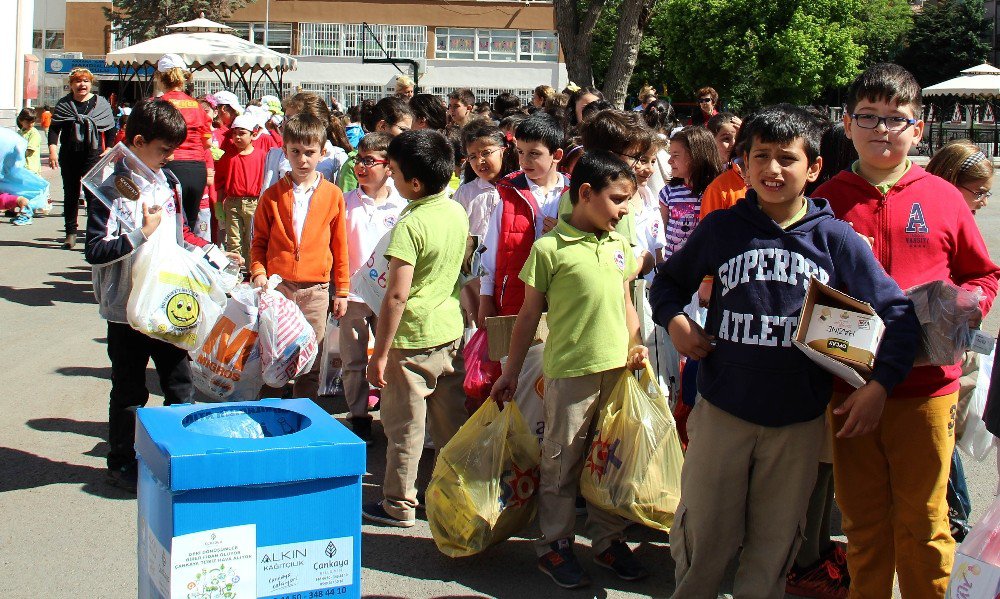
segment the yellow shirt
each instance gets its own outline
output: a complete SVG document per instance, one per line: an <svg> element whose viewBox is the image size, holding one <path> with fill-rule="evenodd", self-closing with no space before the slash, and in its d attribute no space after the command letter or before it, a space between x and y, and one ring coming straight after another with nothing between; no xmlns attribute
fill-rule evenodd
<svg viewBox="0 0 1000 599"><path fill-rule="evenodd" d="M606 232L599 236L581 231L561 217L556 227L536 241L520 274L521 280L545 295L548 303L547 323L549 332L543 357L543 372L547 378L566 378L586 375L622 367L626 362L630 339L625 318L625 298L624 283L637 266L630 244L623 236L615 232Z"/></svg>

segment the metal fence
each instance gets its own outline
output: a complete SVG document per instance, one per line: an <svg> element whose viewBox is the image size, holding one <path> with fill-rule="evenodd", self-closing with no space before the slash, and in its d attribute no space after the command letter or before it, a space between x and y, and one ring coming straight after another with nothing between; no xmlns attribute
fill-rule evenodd
<svg viewBox="0 0 1000 599"><path fill-rule="evenodd" d="M923 118L925 122L925 129L922 141L917 149L920 154L931 155L938 149L954 139L968 139L977 145L987 156L994 157L1000 156L1000 124L996 121L1000 113L1000 105L995 105L991 102L974 103L929 104L924 107Z"/></svg>

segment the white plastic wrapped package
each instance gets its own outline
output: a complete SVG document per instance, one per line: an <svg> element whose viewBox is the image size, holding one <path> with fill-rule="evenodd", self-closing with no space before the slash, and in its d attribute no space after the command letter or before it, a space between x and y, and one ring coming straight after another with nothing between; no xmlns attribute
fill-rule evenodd
<svg viewBox="0 0 1000 599"><path fill-rule="evenodd" d="M214 399L226 401L248 401L256 399L263 383L261 358L258 337L258 304L260 292L247 284L241 284L234 289L222 315L216 322L207 339L197 352L192 352L192 368L195 385L200 390Z"/></svg>
<svg viewBox="0 0 1000 599"><path fill-rule="evenodd" d="M970 328L970 320L981 320L982 316L979 304L982 295L959 287L948 281L931 281L906 290L906 294L913 302L916 314L921 326L921 344L914 365L928 365L951 366L962 360L963 354L969 346Z"/></svg>
<svg viewBox="0 0 1000 599"><path fill-rule="evenodd" d="M530 347L526 355L518 380L517 390L514 397L514 402L518 407L524 421L531 433L535 435L540 443L543 439L545 426L545 416L543 400L545 383L542 368L545 343L539 343ZM506 363L507 357L501 362Z"/></svg>
<svg viewBox="0 0 1000 599"><path fill-rule="evenodd" d="M277 276L273 276L266 289L262 291L259 300L259 337L264 383L272 387L282 387L301 373L308 372L317 356L318 345L314 330L296 304L273 289L279 280Z"/></svg>
<svg viewBox="0 0 1000 599"><path fill-rule="evenodd" d="M985 410L991 380L994 355L990 354L981 358L975 389L970 399L965 421L956 442L958 448L978 461L983 461L990 453L996 443L996 439L987 429L982 417Z"/></svg>
<svg viewBox="0 0 1000 599"><path fill-rule="evenodd" d="M151 337L165 341L190 352L200 348L220 315L226 302L226 297L217 280L218 273L202 257L178 245L176 241L176 219L170 208L165 208L161 223L147 241L136 250L132 270L132 288L127 305L127 315L130 326Z"/></svg>
<svg viewBox="0 0 1000 599"><path fill-rule="evenodd" d="M323 346L324 350L321 360L319 386L318 394L322 396L329 396L341 394L343 390L341 379L343 372L343 366L340 351L340 343L339 336L340 332L339 321L330 315L327 322L325 337Z"/></svg>

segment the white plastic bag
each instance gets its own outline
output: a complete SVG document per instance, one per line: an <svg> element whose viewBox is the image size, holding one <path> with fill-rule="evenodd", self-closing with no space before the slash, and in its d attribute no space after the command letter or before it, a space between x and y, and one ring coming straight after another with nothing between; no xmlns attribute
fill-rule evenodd
<svg viewBox="0 0 1000 599"><path fill-rule="evenodd" d="M379 313L382 301L386 292L388 272L388 262L384 255L390 242L392 231L390 230L379 240L372 254L366 262L361 265L351 278L350 284L351 290L364 300L375 314Z"/></svg>
<svg viewBox="0 0 1000 599"><path fill-rule="evenodd" d="M218 283L218 272L199 256L178 245L176 238L176 220L174 202L164 203L162 220L149 239L136 250L132 270L132 288L127 305L127 315L130 326L138 331L192 352L201 347L225 306L226 297Z"/></svg>
<svg viewBox="0 0 1000 599"><path fill-rule="evenodd" d="M222 315L217 321L204 344L196 352L192 352L192 371L196 387L214 399L228 401L248 401L256 399L262 386L262 368L258 337L258 303L260 292L247 284L241 284L234 289Z"/></svg>
<svg viewBox="0 0 1000 599"><path fill-rule="evenodd" d="M545 344L539 343L530 347L526 355L518 380L517 390L514 397L514 402L518 407L524 421L531 433L537 437L540 443L543 439L545 424L545 416L543 400L544 394L543 356ZM507 358L502 360L505 364Z"/></svg>
<svg viewBox="0 0 1000 599"><path fill-rule="evenodd" d="M274 290L280 280L276 275L272 275L267 287L260 295L259 304L259 337L264 383L271 387L282 387L298 375L309 371L317 355L318 345L314 330L296 304Z"/></svg>
<svg viewBox="0 0 1000 599"><path fill-rule="evenodd" d="M978 461L984 460L990 453L996 441L995 437L988 431L982 418L988 397L994 357L992 353L981 357L976 387L969 402L967 417L961 434L957 440L957 446L967 454Z"/></svg>
<svg viewBox="0 0 1000 599"><path fill-rule="evenodd" d="M340 349L340 330L339 321L330 315L327 322L324 344L324 352L320 359L322 360L320 368L318 394L322 396L330 396L337 395L343 392L341 380L343 371Z"/></svg>

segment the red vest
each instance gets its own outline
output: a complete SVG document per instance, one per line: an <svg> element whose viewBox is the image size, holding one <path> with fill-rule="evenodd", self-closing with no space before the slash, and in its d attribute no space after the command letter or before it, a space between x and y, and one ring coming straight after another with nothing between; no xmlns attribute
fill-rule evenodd
<svg viewBox="0 0 1000 599"><path fill-rule="evenodd" d="M518 171L507 176L496 184L503 210L496 254L496 267L494 289L494 299L499 316L517 315L524 301L525 285L518 276L528 257L535 238L535 218L538 208L537 202L531 191L525 173Z"/></svg>

